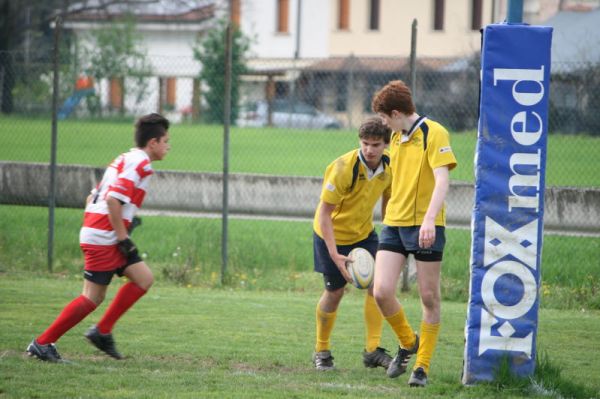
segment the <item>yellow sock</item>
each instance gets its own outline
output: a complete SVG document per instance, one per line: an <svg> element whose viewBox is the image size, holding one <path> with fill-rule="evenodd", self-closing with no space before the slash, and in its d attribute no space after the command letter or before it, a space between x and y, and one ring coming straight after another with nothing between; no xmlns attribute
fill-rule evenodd
<svg viewBox="0 0 600 399"><path fill-rule="evenodd" d="M397 336L401 346L408 349L412 348L415 344L416 338L415 334L410 325L402 308L395 314L389 317L386 317L386 319L393 329Z"/></svg>
<svg viewBox="0 0 600 399"><path fill-rule="evenodd" d="M440 323L435 324L431 324L424 322L421 323L420 338L420 343L414 368L423 367L424 371L429 374L430 361L437 343L438 335L439 335Z"/></svg>
<svg viewBox="0 0 600 399"><path fill-rule="evenodd" d="M321 310L319 304L317 304L316 313L316 341L315 351L319 352L331 349L330 348L330 336L334 326L336 317L336 312L327 313Z"/></svg>
<svg viewBox="0 0 600 399"><path fill-rule="evenodd" d="M383 316L380 311L373 296L372 296L367 293L365 297L364 308L364 315L366 330L366 341L365 350L368 352L372 352L380 345L383 321Z"/></svg>

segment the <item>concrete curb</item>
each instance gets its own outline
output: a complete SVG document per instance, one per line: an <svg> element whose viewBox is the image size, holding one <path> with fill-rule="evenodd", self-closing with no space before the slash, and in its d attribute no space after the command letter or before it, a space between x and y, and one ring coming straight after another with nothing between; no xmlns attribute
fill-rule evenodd
<svg viewBox="0 0 600 399"><path fill-rule="evenodd" d="M320 177L281 176L233 173L229 179L229 209L231 213L259 216L268 216L312 218L320 193L322 181ZM218 173L167 171L158 171L152 180L143 209L171 211L213 213L222 211L222 175ZM544 224L546 229L568 233L600 234L600 188L560 187L546 188ZM49 164L0 161L0 204L47 205L49 180ZM102 176L103 168L78 165L59 165L57 175L57 206L82 208L86 197ZM447 220L449 224L468 227L471 222L474 188L471 183L452 181L447 198ZM375 218L380 219L380 207L376 207Z"/></svg>

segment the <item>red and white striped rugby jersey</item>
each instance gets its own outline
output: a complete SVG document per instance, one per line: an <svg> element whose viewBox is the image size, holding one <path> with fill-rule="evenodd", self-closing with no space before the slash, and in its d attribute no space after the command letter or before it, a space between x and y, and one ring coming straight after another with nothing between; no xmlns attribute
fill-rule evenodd
<svg viewBox="0 0 600 399"><path fill-rule="evenodd" d="M80 245L98 245L102 246L117 245L117 236L110 223L108 215L108 206L106 200L107 196L114 197L123 203L122 215L124 224L127 228L143 202L150 179L153 172L149 157L142 149L134 148L116 158L107 168L100 183L92 191L92 200L86 206L83 225L80 232Z"/></svg>

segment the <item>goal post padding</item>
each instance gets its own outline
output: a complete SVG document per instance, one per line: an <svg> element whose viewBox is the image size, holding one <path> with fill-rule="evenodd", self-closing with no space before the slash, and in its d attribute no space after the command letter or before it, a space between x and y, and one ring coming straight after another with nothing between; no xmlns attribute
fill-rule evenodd
<svg viewBox="0 0 600 399"><path fill-rule="evenodd" d="M532 375L535 368L544 205L544 199L552 28L505 23L488 25L482 30L481 80L478 134L475 158L475 197L472 218L472 241L470 265L470 291L465 332L464 366L462 376L462 384L469 385L495 379L496 372L503 362L507 362L513 374L520 376Z"/></svg>

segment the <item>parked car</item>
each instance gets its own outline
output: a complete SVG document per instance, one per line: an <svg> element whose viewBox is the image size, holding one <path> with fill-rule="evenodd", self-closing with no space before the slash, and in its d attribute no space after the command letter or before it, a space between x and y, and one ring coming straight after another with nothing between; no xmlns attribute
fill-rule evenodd
<svg viewBox="0 0 600 399"><path fill-rule="evenodd" d="M273 127L293 128L316 129L338 129L342 127L341 122L333 116L325 114L314 107L301 101L293 101L286 99L278 99L272 101L271 120ZM237 123L238 126L245 127L259 127L268 126L268 105L267 101L256 101L245 105L241 107Z"/></svg>

